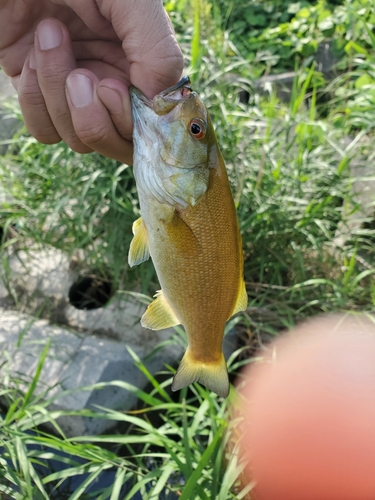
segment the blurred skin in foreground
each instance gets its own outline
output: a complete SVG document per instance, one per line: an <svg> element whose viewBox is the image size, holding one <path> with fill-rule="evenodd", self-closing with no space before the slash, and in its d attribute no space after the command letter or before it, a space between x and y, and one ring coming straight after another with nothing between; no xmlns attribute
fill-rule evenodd
<svg viewBox="0 0 375 500"><path fill-rule="evenodd" d="M375 319L360 315L335 316L317 318L299 326L270 345L263 359L250 367L244 372L245 383L241 390L239 406L243 419L239 442L242 458L248 460L244 475L244 482L254 481L256 485L251 494L252 500L371 500L375 498Z"/></svg>

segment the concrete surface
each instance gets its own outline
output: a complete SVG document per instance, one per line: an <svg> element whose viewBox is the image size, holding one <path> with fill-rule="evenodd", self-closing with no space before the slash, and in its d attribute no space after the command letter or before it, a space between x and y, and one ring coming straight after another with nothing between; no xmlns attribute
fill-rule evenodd
<svg viewBox="0 0 375 500"><path fill-rule="evenodd" d="M10 115L8 110L4 107L3 102L11 98L16 96L16 92L10 81L10 79L0 68L0 155L4 154L6 149L6 145L1 143L1 141L5 141L11 138L14 134L22 125L18 120Z"/></svg>
<svg viewBox="0 0 375 500"><path fill-rule="evenodd" d="M66 392L101 382L124 381L143 389L147 384L147 379L136 367L127 349L127 344L74 332L64 328L50 325L47 320L42 320L17 312L0 309L0 331L1 365L8 353L11 360L9 364L1 368L0 375L4 376L4 372L8 370L12 376L30 379L34 376L38 361L47 341L51 339L51 345L41 375L37 390L42 391L50 387L49 396L58 396L50 409L71 410L79 410L85 408L93 409L96 404L112 409L130 410L134 405L137 399L132 393L116 386L108 386L100 390L78 391L68 395ZM112 420L70 417L62 417L59 423L67 436L102 433L115 424ZM163 363L176 364L183 350L177 346L168 346L159 351L157 356L151 358L146 364L153 373L163 368ZM151 351L151 346L146 344L131 347L142 358Z"/></svg>
<svg viewBox="0 0 375 500"><path fill-rule="evenodd" d="M21 251L9 258L8 287L17 293L19 308L32 314L25 314L8 308L12 302L6 286L0 286L0 367L8 352L11 358L10 373L17 378L18 373L30 379L34 374L40 355L49 338L51 345L38 387L39 392L49 386L51 395L59 395L52 408L63 410L77 410L91 408L97 405L113 409L130 410L136 404L136 397L130 392L117 386L108 386L100 390L76 390L82 387L102 382L125 381L143 390L149 381L136 367L127 348L128 346L143 360L147 357L146 365L152 374L165 369L165 364L177 366L185 350L181 343L166 344L154 355L148 356L159 343L167 340L175 333L173 329L162 330L157 332L142 328L139 319L147 307L129 295L117 295L104 307L88 311L75 309L68 301L69 288L77 276L76 267L72 266L69 258L60 251L51 248L42 250ZM115 424L109 420L67 416L60 419L59 424L68 436L103 433ZM236 349L237 341L233 330L225 337L224 352L227 358ZM48 320L60 318L59 326L52 325ZM40 312L48 319L35 319ZM77 392L67 394L71 389Z"/></svg>
<svg viewBox="0 0 375 500"><path fill-rule="evenodd" d="M89 310L78 310L70 304L68 298L69 289L78 276L77 266L72 266L72 260L62 252L53 248L47 248L42 250L31 249L27 251L22 250L9 257L9 269L7 281L17 297L19 307L24 312L37 315L42 310L43 316L57 323L66 325L70 328L79 331L91 332L95 335L129 343L133 346L148 344L153 345L169 337L165 330L156 332L142 328L139 321L147 306L128 294L116 294L105 307ZM7 297L4 284L0 288L0 297Z"/></svg>

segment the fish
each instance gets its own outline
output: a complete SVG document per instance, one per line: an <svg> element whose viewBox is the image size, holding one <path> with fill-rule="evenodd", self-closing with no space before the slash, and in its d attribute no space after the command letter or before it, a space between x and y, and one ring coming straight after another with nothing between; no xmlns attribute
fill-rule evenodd
<svg viewBox="0 0 375 500"><path fill-rule="evenodd" d="M141 217L134 222L132 230L134 235L129 248L128 263L131 267L139 264L151 257L161 287L141 318L141 325L146 328L157 330L182 324L188 337L188 346L172 381L172 390L176 391L196 381L222 397L227 397L230 389L227 367L222 348L225 324L233 315L246 309L248 301L243 273L243 258L242 243L236 211L223 158L219 148L212 123L205 105L191 86L190 80L186 75L175 85L159 93L151 101L136 87L130 87L132 107L134 156L133 169L139 197Z"/></svg>

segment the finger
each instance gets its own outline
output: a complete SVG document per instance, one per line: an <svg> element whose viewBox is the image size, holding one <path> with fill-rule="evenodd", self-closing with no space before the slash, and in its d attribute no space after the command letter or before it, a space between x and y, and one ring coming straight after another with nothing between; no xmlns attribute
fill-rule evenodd
<svg viewBox="0 0 375 500"><path fill-rule="evenodd" d="M38 10L37 2L7 0L7 5L4 5L4 1L0 1L0 65L8 76L13 77L20 74L29 53L33 45L33 41L34 37L33 32L33 18L34 10Z"/></svg>
<svg viewBox="0 0 375 500"><path fill-rule="evenodd" d="M80 67L81 67L82 62L100 63L108 65L106 74L113 78L119 79L128 85L130 84L129 75L130 65L126 57L120 42L115 43L113 42L101 40L85 40L73 41L72 44L74 56ZM107 72L112 68L112 74ZM115 73L117 69L117 76ZM101 79L99 75L97 76Z"/></svg>
<svg viewBox="0 0 375 500"><path fill-rule="evenodd" d="M84 144L103 155L128 164L132 164L132 143L124 139L116 129L109 112L97 95L97 89L99 81L94 74L84 69L76 69L68 77L66 83L66 89L67 99L69 106L74 127L77 135Z"/></svg>
<svg viewBox="0 0 375 500"><path fill-rule="evenodd" d="M54 125L59 135L69 146L73 150L80 153L84 153L92 151L78 137L74 129L65 92L65 82L68 75L76 66L76 62L73 53L70 36L66 27L56 19L45 19L38 24L35 39L35 51L38 82L49 114Z"/></svg>
<svg viewBox="0 0 375 500"><path fill-rule="evenodd" d="M92 60L83 60L79 62L79 67L87 69L92 72L101 80L105 78L109 78L119 80L129 87L129 78L120 70L107 63L102 61Z"/></svg>
<svg viewBox="0 0 375 500"><path fill-rule="evenodd" d="M18 92L18 97L20 106L24 120L26 126L31 135L35 137L40 142L47 144L51 144L60 142L61 138L57 132L50 118L46 107L45 102L38 83L37 74L35 68L35 56L33 48L25 62L20 76L12 78L12 83L16 85L16 89Z"/></svg>
<svg viewBox="0 0 375 500"><path fill-rule="evenodd" d="M113 123L120 135L128 141L132 141L132 132L133 126L131 104L130 98L127 86L121 82L113 79L104 79L98 84L97 91L98 96L109 112Z"/></svg>
<svg viewBox="0 0 375 500"><path fill-rule="evenodd" d="M106 39L117 39L116 33L114 31L110 22L101 15L95 0L81 0L77 2L77 0L54 0L54 3L68 5L86 25L90 30Z"/></svg>
<svg viewBox="0 0 375 500"><path fill-rule="evenodd" d="M146 96L151 98L157 93L174 84L180 79L183 68L183 58L174 34L173 28L161 0L129 0L125 2L121 0L114 0L110 3L103 0L96 0L102 15L111 21L116 33L123 42L123 48L130 65L130 79L132 84L141 89Z"/></svg>

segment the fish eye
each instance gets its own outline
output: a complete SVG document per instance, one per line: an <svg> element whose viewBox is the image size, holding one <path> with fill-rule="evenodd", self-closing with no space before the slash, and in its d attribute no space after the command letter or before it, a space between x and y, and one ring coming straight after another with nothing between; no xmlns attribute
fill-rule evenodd
<svg viewBox="0 0 375 500"><path fill-rule="evenodd" d="M192 136L197 139L199 140L205 137L206 133L206 126L203 120L199 119L200 118L195 118L190 121L189 126L189 130Z"/></svg>

